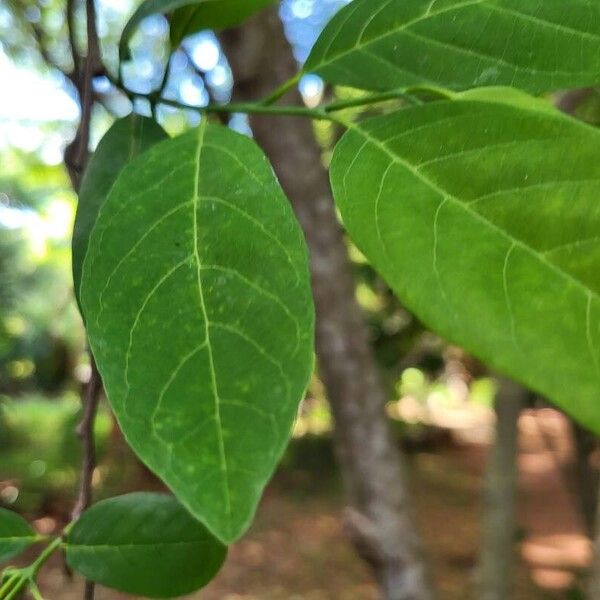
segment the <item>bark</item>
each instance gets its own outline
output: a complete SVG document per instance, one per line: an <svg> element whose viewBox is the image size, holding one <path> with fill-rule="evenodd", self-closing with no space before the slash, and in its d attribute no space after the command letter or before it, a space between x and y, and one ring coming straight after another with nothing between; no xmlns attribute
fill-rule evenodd
<svg viewBox="0 0 600 600"><path fill-rule="evenodd" d="M311 253L312 282L317 314L316 346L320 372L326 387L334 418L336 447L350 506L346 511L348 530L359 553L370 564L385 598L392 600L430 600L433 594L427 578L408 497L405 468L385 414L386 394L376 366L367 328L355 298L355 284L343 235L337 220L326 171L321 163L321 151L315 140L311 123L307 120L290 118L254 117L250 122L256 139L270 159L303 227ZM276 11L271 9L252 19L239 29L223 36L222 41L233 71L236 84L236 100L262 99L296 73L297 68ZM292 91L285 98L286 102L302 103L297 91Z"/></svg>
<svg viewBox="0 0 600 600"><path fill-rule="evenodd" d="M597 505L596 524L596 534L593 543L593 561L591 566L588 584L588 594L587 596L589 600L600 600L600 525L600 498Z"/></svg>
<svg viewBox="0 0 600 600"><path fill-rule="evenodd" d="M528 395L523 388L507 380L502 380L495 407L497 419L496 426L496 439L491 451L486 472L484 512L483 542L480 569L480 599L485 600L506 600L511 597L517 527L516 517L518 433L518 417L526 402Z"/></svg>

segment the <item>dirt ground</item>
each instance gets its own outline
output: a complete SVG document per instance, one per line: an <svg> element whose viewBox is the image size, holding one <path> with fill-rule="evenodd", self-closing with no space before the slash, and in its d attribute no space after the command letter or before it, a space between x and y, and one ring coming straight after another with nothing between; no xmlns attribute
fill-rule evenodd
<svg viewBox="0 0 600 600"><path fill-rule="evenodd" d="M340 518L343 501L337 474L314 472L315 458L297 462L304 467L285 466L267 490L254 525L248 534L231 548L225 567L211 585L192 597L204 600L370 600L378 597L365 565L356 558L345 537ZM565 432L552 414L548 422L534 412L521 419L520 486L520 523L523 530L523 542L519 545L521 557L515 576L514 600L568 599L575 572L589 560L589 544L582 533L582 527L571 497L566 491L552 441L546 434L564 436ZM475 600L474 585L480 533L482 469L485 463L486 447L453 444L430 453L420 452L411 456L412 485L416 516L423 535L432 572L443 600ZM66 577L60 560L54 560L44 570L40 586L48 600L80 600L81 584ZM120 600L126 597L99 587L96 600Z"/></svg>

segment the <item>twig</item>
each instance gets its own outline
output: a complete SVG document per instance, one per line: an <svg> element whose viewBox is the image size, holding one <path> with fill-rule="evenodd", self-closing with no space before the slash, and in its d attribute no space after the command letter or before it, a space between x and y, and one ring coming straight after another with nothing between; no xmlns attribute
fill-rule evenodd
<svg viewBox="0 0 600 600"><path fill-rule="evenodd" d="M67 16L69 28L69 40L73 57L74 75L82 107L80 124L74 139L65 150L65 162L75 191L79 190L82 175L87 162L92 110L95 97L93 87L93 75L102 68L99 42L96 24L94 0L86 0L87 40L87 54L82 78L78 70L82 60L77 51L75 43L74 20L73 14L74 8L73 0L67 2ZM83 449L79 489L76 501L72 513L72 521L76 521L92 501L92 489L93 477L96 461L94 430L95 419L102 387L102 382L93 357L90 352L91 374L82 396L83 416L77 432L82 441ZM94 600L94 583L85 582L84 600Z"/></svg>
<svg viewBox="0 0 600 600"><path fill-rule="evenodd" d="M92 480L96 461L94 435L94 424L99 400L102 389L102 382L93 357L91 357L91 373L90 378L85 388L82 400L84 410L82 419L77 428L77 434L83 442L83 455L82 459L79 490L76 502L72 512L72 521L76 521L91 503L92 495Z"/></svg>
<svg viewBox="0 0 600 600"><path fill-rule="evenodd" d="M77 48L75 32L75 0L67 0L66 5L66 17L68 36L73 65L73 73L74 81L79 81L80 75L80 57Z"/></svg>

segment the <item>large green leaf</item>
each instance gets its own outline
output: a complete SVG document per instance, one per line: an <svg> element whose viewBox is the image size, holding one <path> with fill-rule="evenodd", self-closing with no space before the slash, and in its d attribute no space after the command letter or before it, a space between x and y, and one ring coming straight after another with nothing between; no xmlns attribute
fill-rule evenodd
<svg viewBox="0 0 600 600"><path fill-rule="evenodd" d="M89 339L111 403L127 439L139 456L171 487L181 501L221 539L228 542L238 537L249 525L262 490L287 443L297 407L309 379L313 362L313 309L309 281L307 253L301 231L265 157L253 141L226 128L204 123L201 127L175 139L158 144L124 169L100 212L85 261L81 296Z"/></svg>
<svg viewBox="0 0 600 600"><path fill-rule="evenodd" d="M175 11L170 20L171 45L175 48L180 44L184 37L204 29L210 29L219 30L232 27L241 23L248 17L269 5L274 4L276 0L194 0L188 2L188 5Z"/></svg>
<svg viewBox="0 0 600 600"><path fill-rule="evenodd" d="M274 0L146 0L140 4L124 27L119 45L119 53L122 61L129 59L129 41L143 19L152 15L173 13L171 19L171 40L174 48L180 43L184 36L203 29L221 29L235 26L242 22L253 13L276 1Z"/></svg>
<svg viewBox="0 0 600 600"><path fill-rule="evenodd" d="M557 113L550 106L514 92L489 88L461 94L456 100L432 103L366 121L348 131L334 151L331 176L336 201L350 236L405 303L427 325L495 367L549 397L586 427L600 431L600 131Z"/></svg>
<svg viewBox="0 0 600 600"><path fill-rule="evenodd" d="M320 74L329 82L365 89L386 90L421 84L435 84L458 90L478 86L508 85L535 92L590 85L600 82L600 3L581 0L354 0L334 17L322 33L305 66L305 70Z"/></svg>
<svg viewBox="0 0 600 600"><path fill-rule="evenodd" d="M66 541L66 555L69 566L90 580L128 593L153 598L169 598L190 593L207 584L219 570L226 556L226 547L217 540L172 497L153 493L134 493L102 501L87 510L69 531Z"/></svg>
<svg viewBox="0 0 600 600"><path fill-rule="evenodd" d="M122 168L135 157L156 143L167 138L167 133L153 120L134 113L115 122L101 140L87 167L81 186L72 239L72 263L75 293L79 296L82 268L90 234L101 206Z"/></svg>
<svg viewBox="0 0 600 600"><path fill-rule="evenodd" d="M24 519L14 512L6 509L0 508L0 563L5 561L20 553L38 540L36 533Z"/></svg>

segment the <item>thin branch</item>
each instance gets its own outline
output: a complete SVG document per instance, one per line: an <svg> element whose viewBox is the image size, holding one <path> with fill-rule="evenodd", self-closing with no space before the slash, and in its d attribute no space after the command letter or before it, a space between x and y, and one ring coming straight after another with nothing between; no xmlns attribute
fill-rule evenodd
<svg viewBox="0 0 600 600"><path fill-rule="evenodd" d="M90 133L91 115L94 102L93 77L98 71L103 71L100 54L100 46L97 32L94 0L86 0L86 10L88 49L84 68L83 79L79 82L78 89L81 105L81 119L76 136L65 152L65 160L75 191L79 189L81 178L87 162ZM70 28L72 36L74 31ZM82 59L77 59L78 64ZM75 49L75 56L78 54Z"/></svg>
<svg viewBox="0 0 600 600"><path fill-rule="evenodd" d="M81 421L77 429L77 433L83 443L83 453L78 496L71 515L72 521L76 521L91 503L92 497L92 482L96 461L94 435L93 429L102 387L102 382L93 357L91 357L91 373L90 378L85 388L82 400L84 413Z"/></svg>
<svg viewBox="0 0 600 600"><path fill-rule="evenodd" d="M75 68L74 75L81 103L81 120L74 139L65 150L65 162L75 191L79 190L82 175L87 163L92 111L95 99L93 87L93 77L98 71L103 69L100 54L100 47L96 24L94 0L86 0L87 42L87 53L82 79L77 68L82 62L75 45L74 16L73 18L74 2L70 0L67 5L67 15L71 48ZM95 419L102 387L102 382L93 357L90 352L91 372L90 379L85 388L82 399L83 409L83 416L77 432L82 441L83 449L79 490L72 514L72 521L76 521L92 501L93 477L96 461L94 430ZM94 583L85 582L84 600L94 600Z"/></svg>
<svg viewBox="0 0 600 600"><path fill-rule="evenodd" d="M66 18L69 44L70 48L73 66L73 77L75 81L79 81L80 75L80 57L77 49L75 29L75 12L76 4L75 0L67 0L66 5Z"/></svg>

